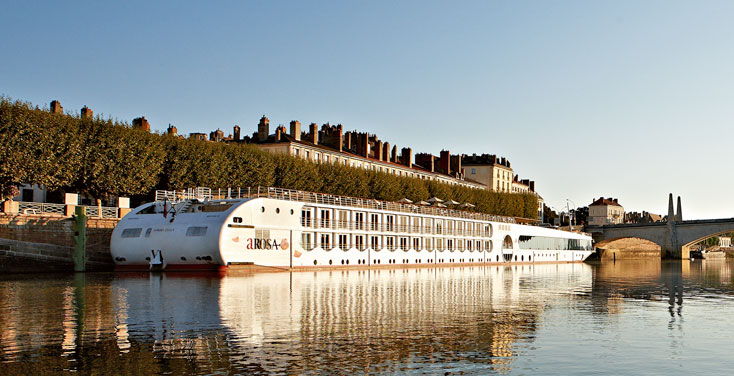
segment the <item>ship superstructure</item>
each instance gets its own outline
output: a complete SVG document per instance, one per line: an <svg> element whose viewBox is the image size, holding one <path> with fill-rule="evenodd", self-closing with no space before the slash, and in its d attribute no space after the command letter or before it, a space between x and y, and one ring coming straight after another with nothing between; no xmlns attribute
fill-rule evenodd
<svg viewBox="0 0 734 376"><path fill-rule="evenodd" d="M514 218L482 214L452 209L273 188L264 188L244 193L228 191L221 199L204 194L160 192L156 201L136 208L119 222L112 235L111 250L116 266L128 269L213 269L236 265L254 265L285 268L305 268L369 266L480 264L560 262L581 262L593 252L591 237L586 234L563 231L520 223Z"/></svg>

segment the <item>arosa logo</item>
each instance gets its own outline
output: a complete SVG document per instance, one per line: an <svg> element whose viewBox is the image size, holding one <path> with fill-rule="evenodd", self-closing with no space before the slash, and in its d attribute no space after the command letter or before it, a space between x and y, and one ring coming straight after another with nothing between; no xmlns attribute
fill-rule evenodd
<svg viewBox="0 0 734 376"><path fill-rule="evenodd" d="M250 250L253 249L276 250L287 250L289 247L289 243L287 239L283 238L282 240L278 241L275 239L266 239L248 238L246 242L246 249Z"/></svg>

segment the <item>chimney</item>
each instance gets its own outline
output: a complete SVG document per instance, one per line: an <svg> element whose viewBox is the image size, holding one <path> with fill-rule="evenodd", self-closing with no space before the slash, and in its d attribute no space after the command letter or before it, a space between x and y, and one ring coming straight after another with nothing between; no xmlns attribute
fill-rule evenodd
<svg viewBox="0 0 734 376"><path fill-rule="evenodd" d="M616 198L614 198L613 201L614 203L618 203L618 199Z"/></svg>
<svg viewBox="0 0 734 376"><path fill-rule="evenodd" d="M360 134L361 138L360 137L361 147L361 156L368 158L370 154L370 150L369 137L368 133L367 133Z"/></svg>
<svg viewBox="0 0 734 376"><path fill-rule="evenodd" d="M413 156L412 149L410 148L402 148L401 153L402 161L401 159L402 164L403 164L409 168L412 168L413 160Z"/></svg>
<svg viewBox="0 0 734 376"><path fill-rule="evenodd" d="M63 114L63 108L58 100L53 100L50 104L50 112L53 113L59 114Z"/></svg>
<svg viewBox="0 0 734 376"><path fill-rule="evenodd" d="M348 150L346 151L351 151L352 149L352 132L347 131L344 137L344 149Z"/></svg>
<svg viewBox="0 0 734 376"><path fill-rule="evenodd" d="M383 144L381 140L377 140L376 145L376 152L375 150L376 157L379 161L383 161Z"/></svg>
<svg viewBox="0 0 734 376"><path fill-rule="evenodd" d="M450 162L451 166L450 167L453 172L460 175L462 171L461 159L461 155L450 156Z"/></svg>
<svg viewBox="0 0 734 376"><path fill-rule="evenodd" d="M143 115L142 117L137 118L133 119L132 123L132 127L142 129L147 131L150 132L150 125Z"/></svg>
<svg viewBox="0 0 734 376"><path fill-rule="evenodd" d="M263 115L258 125L258 139L260 142L264 142L268 140L267 139L269 134L269 119Z"/></svg>
<svg viewBox="0 0 734 376"><path fill-rule="evenodd" d="M319 134L318 125L315 123L311 123L310 126L310 140L314 145L318 145L318 140Z"/></svg>
<svg viewBox="0 0 734 376"><path fill-rule="evenodd" d="M233 128L233 137L234 141L240 141L240 133L241 131L239 126L237 125L236 124Z"/></svg>
<svg viewBox="0 0 734 376"><path fill-rule="evenodd" d="M285 129L281 126L280 126L276 128L275 137L275 141L278 142L281 140L281 135L282 129Z"/></svg>
<svg viewBox="0 0 734 376"><path fill-rule="evenodd" d="M169 123L169 125L167 129L166 133L173 136L177 136L177 128Z"/></svg>
<svg viewBox="0 0 734 376"><path fill-rule="evenodd" d="M298 120L294 120L290 122L290 134L295 140L300 141L301 139L301 124Z"/></svg>
<svg viewBox="0 0 734 376"><path fill-rule="evenodd" d="M389 162L390 160L389 158L390 146L389 142L385 142L383 146L383 156L382 160L386 162Z"/></svg>
<svg viewBox="0 0 734 376"><path fill-rule="evenodd" d="M438 169L440 173L442 173L450 175L451 171L450 170L450 152L446 150L442 150L440 153L439 164Z"/></svg>
<svg viewBox="0 0 734 376"><path fill-rule="evenodd" d="M394 163L398 163L397 156L397 149L396 145L392 147L391 153L391 157L390 161Z"/></svg>
<svg viewBox="0 0 734 376"><path fill-rule="evenodd" d="M343 151L344 140L343 131L343 126L339 123L336 128L337 134L337 148L339 152Z"/></svg>
<svg viewBox="0 0 734 376"><path fill-rule="evenodd" d="M81 118L84 119L92 119L93 117L93 111L90 109L85 105L81 110Z"/></svg>
<svg viewBox="0 0 734 376"><path fill-rule="evenodd" d="M535 183L534 181L530 181L529 183L529 187L530 191L535 192Z"/></svg>

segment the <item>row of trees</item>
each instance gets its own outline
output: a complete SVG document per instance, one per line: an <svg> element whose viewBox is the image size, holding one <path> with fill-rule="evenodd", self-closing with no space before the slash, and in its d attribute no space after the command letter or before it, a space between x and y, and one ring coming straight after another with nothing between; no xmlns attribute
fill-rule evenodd
<svg viewBox="0 0 734 376"><path fill-rule="evenodd" d="M532 218L537 217L537 200L534 195L501 193L463 187L338 165L317 164L290 156L270 154L252 145L215 143L154 134L142 130L130 128L127 124L101 118L87 119L77 116L56 114L34 107L29 103L0 98L0 190L4 198L12 197L18 185L25 183L38 183L52 190L65 190L85 193L99 199L112 195L130 196L151 194L154 189L178 190L197 186L222 187L275 186L286 188L384 200L398 200L404 197L417 201L433 197L475 204L478 212Z"/></svg>

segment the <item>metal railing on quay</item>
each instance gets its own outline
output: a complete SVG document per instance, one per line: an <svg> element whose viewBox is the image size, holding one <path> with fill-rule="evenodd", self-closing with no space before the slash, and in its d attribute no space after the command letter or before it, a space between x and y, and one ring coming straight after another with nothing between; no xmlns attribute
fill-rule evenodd
<svg viewBox="0 0 734 376"><path fill-rule="evenodd" d="M18 204L18 209L19 213L27 215L52 215L65 216L65 205L63 204L44 203L36 202L29 202L20 201Z"/></svg>

